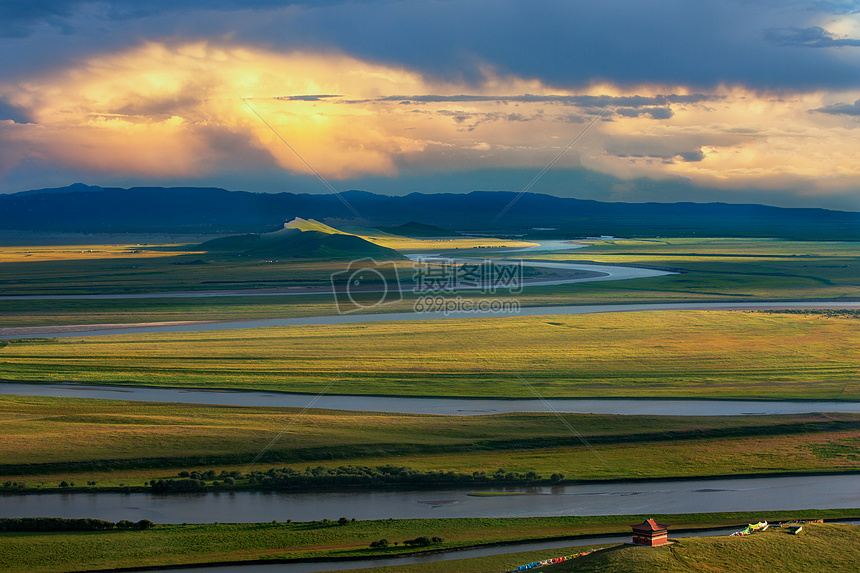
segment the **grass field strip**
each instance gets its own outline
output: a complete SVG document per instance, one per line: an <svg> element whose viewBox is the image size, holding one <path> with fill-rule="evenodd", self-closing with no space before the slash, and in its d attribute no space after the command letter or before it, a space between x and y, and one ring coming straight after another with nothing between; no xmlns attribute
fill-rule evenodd
<svg viewBox="0 0 860 573"><path fill-rule="evenodd" d="M418 313L412 312L375 313L342 315L334 314L295 318L258 319L158 325L139 323L131 326L114 324L104 325L75 325L55 327L28 327L24 329L3 329L5 339L23 338L102 336L126 334L201 332L287 326L321 326L341 324L419 320L438 320L464 318L564 315L651 311L699 310L727 310L860 309L860 302L853 301L831 302L780 301L776 302L693 302L671 303L597 304L555 306L522 307L516 312L479 311L475 312L449 312L437 311Z"/></svg>
<svg viewBox="0 0 860 573"><path fill-rule="evenodd" d="M352 362L345 368L324 387L322 391L318 394L303 408L296 415L248 464L243 471L247 472L251 466L257 463L260 459L308 410L339 380L341 379L343 375L351 369L355 362Z"/></svg>
<svg viewBox="0 0 860 573"><path fill-rule="evenodd" d="M319 290L305 291L274 292L250 289L225 291L187 291L119 294L80 294L58 295L0 295L0 300L110 300L162 298L199 298L249 296L304 296L334 294L334 290L323 288ZM668 271L609 265L591 265L586 263L544 262L522 261L523 267L560 269L574 271L583 271L601 274L597 276L549 280L536 280L524 282L524 286L536 287L543 286L555 286L587 282L624 280L655 277L675 274ZM414 260L436 261L428 255L409 255ZM484 287L462 287L457 290L479 290ZM474 262L476 259L456 259L460 262ZM367 290L362 292L373 293L386 291L380 290ZM454 259L444 258L439 260L449 261ZM508 259L502 259L507 262L513 262Z"/></svg>
<svg viewBox="0 0 860 573"><path fill-rule="evenodd" d="M621 479L622 476L589 442L586 438L571 425L540 393L505 361L502 365L506 370L523 384L546 408L550 412L566 427L568 431L584 444L595 457L611 472ZM484 358L485 361L489 363L488 359ZM496 358L502 358L500 355Z"/></svg>

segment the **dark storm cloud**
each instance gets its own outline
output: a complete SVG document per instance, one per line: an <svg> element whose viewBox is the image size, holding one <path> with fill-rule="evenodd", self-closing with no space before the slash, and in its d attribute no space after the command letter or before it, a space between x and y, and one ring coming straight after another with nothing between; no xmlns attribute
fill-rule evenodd
<svg viewBox="0 0 860 573"><path fill-rule="evenodd" d="M817 112L838 115L860 116L860 98L852 104L842 102L811 110Z"/></svg>
<svg viewBox="0 0 860 573"><path fill-rule="evenodd" d="M21 25L42 21L55 17L65 17L70 15L74 6L77 2L73 0L29 0L27 1L7 1L0 3L0 20L6 25L12 22L16 22Z"/></svg>
<svg viewBox="0 0 860 573"><path fill-rule="evenodd" d="M764 32L764 36L767 41L778 46L819 48L844 47L860 47L860 39L846 38L840 38L834 34L828 32L819 26L804 28L769 29Z"/></svg>
<svg viewBox="0 0 860 573"><path fill-rule="evenodd" d="M236 0L115 0L98 2L83 0L33 0L0 3L0 37L24 39L29 33L36 41L16 51L15 69L50 67L57 57L85 57L107 47L115 49L145 40L216 39L277 49L336 50L367 60L402 66L436 78L481 83L488 69L563 87L577 87L604 80L623 85L654 84L712 87L723 84L743 84L754 88L797 89L860 87L857 61L839 57L840 50L796 50L795 46L854 47L856 39L840 38L812 22L821 12L839 16L856 10L855 3L788 0L704 0L692 3L686 0L607 0L599 3L553 0L525 3L512 0L403 1L391 0L342 1Z"/></svg>
<svg viewBox="0 0 860 573"><path fill-rule="evenodd" d="M727 83L748 85L757 88L806 88L860 85L856 63L839 58L825 50L811 50L803 54L764 40L762 30L770 28L807 28L813 15L808 2L775 1L747 2L737 0L690 2L679 0L657 0L646 3L629 0L613 0L597 3L550 1L526 4L507 0L465 0L460 2L390 3L356 9L346 4L323 21L309 12L305 34L316 25L314 37L362 57L403 64L446 79L482 80L485 65L493 66L498 73L537 78L554 85L573 86L604 80L627 85L649 83L713 86Z"/></svg>
<svg viewBox="0 0 860 573"><path fill-rule="evenodd" d="M382 97L370 100L349 100L342 103L396 102L404 104L441 103L478 103L495 102L500 104L519 103L542 103L581 107L589 112L598 113L607 108L613 109L615 114L624 117L649 117L653 119L668 119L674 116L670 103L689 104L723 100L725 96L698 94L683 95L631 96L618 97L581 95L572 96L562 95L537 95L527 94L516 96L453 95L449 96L428 94L408 96L399 95ZM514 121L518 114L480 114L496 120L502 118ZM572 115L568 119L575 124L583 121L583 117ZM453 114L447 111L439 114ZM527 120L535 119L531 116Z"/></svg>
<svg viewBox="0 0 860 573"><path fill-rule="evenodd" d="M484 123L500 121L513 122L526 122L538 120L544 117L541 112L531 115L526 115L518 113L503 113L499 112L483 113L479 113L460 111L441 110L434 112L438 115L449 117L462 127L462 131L473 131L480 125Z"/></svg>
<svg viewBox="0 0 860 573"><path fill-rule="evenodd" d="M683 162L698 162L704 160L705 155L700 148L698 150L686 152L679 153L676 157L680 158Z"/></svg>
<svg viewBox="0 0 860 573"><path fill-rule="evenodd" d="M820 11L831 14L842 15L850 15L860 13L860 7L855 0L820 0L812 3L811 9Z"/></svg>
<svg viewBox="0 0 860 573"><path fill-rule="evenodd" d="M304 94L302 95L283 96L274 98L275 99L285 101L303 101L308 102L323 101L332 98L342 97L338 95L314 94Z"/></svg>
<svg viewBox="0 0 860 573"><path fill-rule="evenodd" d="M606 95L601 96L579 95L536 95L528 94L513 96L475 95L438 95L428 94L407 96L403 95L384 96L373 100L351 101L347 103L388 102L405 101L415 103L470 103L487 102L510 103L551 103L584 107L603 108L609 105L632 108L647 106L659 106L674 103L697 103L722 100L724 96L700 94L681 95L633 96L613 97Z"/></svg>
<svg viewBox="0 0 860 573"><path fill-rule="evenodd" d="M25 110L18 108L7 103L0 99L0 121L9 120L19 124L30 123L30 119Z"/></svg>
<svg viewBox="0 0 860 573"><path fill-rule="evenodd" d="M205 10L224 11L274 9L290 5L305 6L329 6L341 3L345 0L290 1L286 0L149 0L145 2L133 0L5 0L0 3L0 34L18 37L27 35L41 24L55 25L61 18L68 18L79 12L88 8L100 13L108 20L129 20L166 12Z"/></svg>
<svg viewBox="0 0 860 573"><path fill-rule="evenodd" d="M676 153L666 153L662 154L658 153L623 153L615 151L607 150L608 153L617 157L633 159L650 159L659 160L663 163L673 163L676 159L682 162L699 162L705 159L705 155L700 148L698 150Z"/></svg>

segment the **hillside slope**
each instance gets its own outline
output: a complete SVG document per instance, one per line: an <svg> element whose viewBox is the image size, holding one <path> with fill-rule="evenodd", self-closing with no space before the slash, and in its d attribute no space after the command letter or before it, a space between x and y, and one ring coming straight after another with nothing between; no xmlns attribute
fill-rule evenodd
<svg viewBox="0 0 860 573"><path fill-rule="evenodd" d="M846 573L860 571L860 527L840 524L804 524L800 534L794 536L784 528L773 527L764 532L758 532L746 537L733 537L729 536L686 538L676 540L669 546L654 548L626 545L607 549L563 563L536 569L542 573L593 573L610 571L616 573L688 573L692 571L736 573L772 573L776 571Z"/></svg>
<svg viewBox="0 0 860 573"><path fill-rule="evenodd" d="M204 251L258 258L277 259L296 258L319 259L347 259L370 258L385 260L400 259L404 257L395 250L376 245L356 235L346 234L326 225L313 220L296 219L284 225L283 229L275 232L262 234L247 234L217 238L200 244L197 248Z"/></svg>

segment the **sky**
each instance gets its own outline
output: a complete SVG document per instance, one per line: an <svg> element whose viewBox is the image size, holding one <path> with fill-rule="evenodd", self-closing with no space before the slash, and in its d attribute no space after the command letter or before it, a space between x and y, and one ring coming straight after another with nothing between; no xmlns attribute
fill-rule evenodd
<svg viewBox="0 0 860 573"><path fill-rule="evenodd" d="M247 191L324 193L354 189L390 194L507 190L611 201L715 201L860 210L860 3L855 1L733 0L604 0L598 3L567 0L372 0L301 2L266 0L31 0L0 3L0 193L83 183L104 186L214 186Z"/></svg>

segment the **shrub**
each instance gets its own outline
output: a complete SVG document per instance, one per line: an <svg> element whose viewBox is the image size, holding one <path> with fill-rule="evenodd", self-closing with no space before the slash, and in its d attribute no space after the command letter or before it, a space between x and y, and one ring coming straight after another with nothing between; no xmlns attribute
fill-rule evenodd
<svg viewBox="0 0 860 573"><path fill-rule="evenodd" d="M406 540L402 543L407 546L418 547L425 547L430 546L432 542L430 538L425 536L421 536L413 539Z"/></svg>

